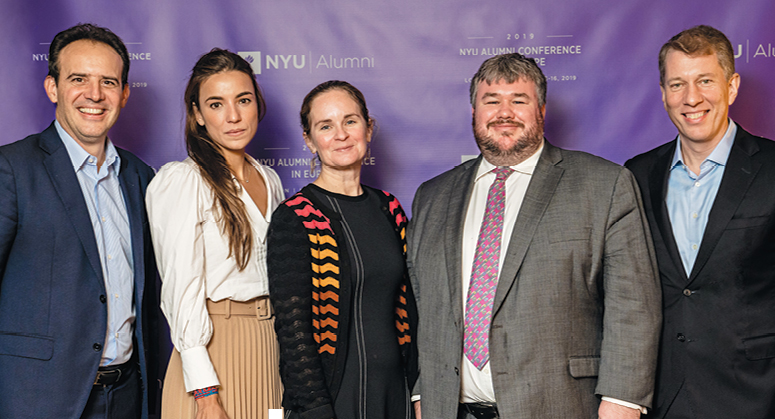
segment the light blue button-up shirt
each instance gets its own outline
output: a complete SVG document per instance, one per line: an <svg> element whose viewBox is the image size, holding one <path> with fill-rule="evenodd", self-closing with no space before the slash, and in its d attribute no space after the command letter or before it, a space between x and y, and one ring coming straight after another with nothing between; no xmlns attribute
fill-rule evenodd
<svg viewBox="0 0 775 419"><path fill-rule="evenodd" d="M90 155L65 131L57 121L55 126L68 152L79 182L88 210L100 257L104 281L107 294L108 324L102 355L101 366L122 364L130 360L132 353L132 341L135 312L133 305L133 296L134 282L131 238L128 214L119 182L120 158L113 144L107 138L105 150L106 156L101 168L97 169L97 157Z"/></svg>
<svg viewBox="0 0 775 419"><path fill-rule="evenodd" d="M684 164L681 149L681 140L679 136L670 171L666 202L674 236L687 276L689 276L695 262L708 220L709 214L716 197L737 130L736 124L729 119L729 127L720 142L706 159L701 163L699 175L695 174Z"/></svg>

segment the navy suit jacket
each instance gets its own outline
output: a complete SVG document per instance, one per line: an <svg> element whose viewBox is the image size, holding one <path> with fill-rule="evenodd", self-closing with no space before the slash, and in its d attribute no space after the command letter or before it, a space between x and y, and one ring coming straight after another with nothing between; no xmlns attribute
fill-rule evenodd
<svg viewBox="0 0 775 419"><path fill-rule="evenodd" d="M670 166L677 142L673 141L634 158L626 163L639 183L652 232L663 290L664 321L660 350L653 417L670 417L676 409L698 418L775 418L775 142L749 134L739 126L692 271L687 276L676 244L665 200Z"/></svg>
<svg viewBox="0 0 775 419"><path fill-rule="evenodd" d="M100 260L88 209L66 148L52 123L45 131L0 148L0 396L0 418L79 418L87 402L100 361L107 328L106 293ZM118 149L121 162L119 179L129 218L134 267L134 303L136 311L134 346L143 383L143 419L148 416L148 382L155 383L147 368L150 338L156 311L158 307L155 289L155 267L144 203L144 190L155 172L130 152Z"/></svg>

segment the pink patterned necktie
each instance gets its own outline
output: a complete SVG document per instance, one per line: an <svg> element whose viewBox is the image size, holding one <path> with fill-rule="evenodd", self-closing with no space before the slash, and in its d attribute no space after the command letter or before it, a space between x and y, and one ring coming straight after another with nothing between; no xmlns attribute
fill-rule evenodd
<svg viewBox="0 0 775 419"><path fill-rule="evenodd" d="M515 171L507 167L499 167L493 170L496 175L496 179L490 187L488 193L485 213L479 234L466 304L464 347L464 353L474 366L480 370L485 366L489 359L489 335L493 301L497 283L505 203L505 181Z"/></svg>

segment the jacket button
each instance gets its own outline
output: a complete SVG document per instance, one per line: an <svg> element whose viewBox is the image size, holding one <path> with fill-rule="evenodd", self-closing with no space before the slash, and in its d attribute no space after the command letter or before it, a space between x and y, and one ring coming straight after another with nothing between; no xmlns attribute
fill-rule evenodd
<svg viewBox="0 0 775 419"><path fill-rule="evenodd" d="M103 302L103 304L107 302L107 299L105 295L100 295L99 299L102 304Z"/></svg>
<svg viewBox="0 0 775 419"><path fill-rule="evenodd" d="M686 340L686 338L683 333L678 333L677 336L678 341L683 342L687 341Z"/></svg>
<svg viewBox="0 0 775 419"><path fill-rule="evenodd" d="M683 291L683 295L687 296L688 297L692 295L692 291L689 289L684 289Z"/></svg>
<svg viewBox="0 0 775 419"><path fill-rule="evenodd" d="M94 343L96 344L93 344L93 348L95 352L98 352L102 350L102 345L98 343Z"/></svg>
<svg viewBox="0 0 775 419"><path fill-rule="evenodd" d="M459 376L459 368L457 367L455 367L454 370L457 376L458 374Z"/></svg>

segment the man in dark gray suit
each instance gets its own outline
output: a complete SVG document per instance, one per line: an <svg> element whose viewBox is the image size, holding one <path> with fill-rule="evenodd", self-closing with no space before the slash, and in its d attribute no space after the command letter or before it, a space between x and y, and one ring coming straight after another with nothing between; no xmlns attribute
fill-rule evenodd
<svg viewBox="0 0 775 419"><path fill-rule="evenodd" d="M636 418L651 404L660 321L660 294L655 259L638 190L632 174L620 166L588 154L556 148L543 138L546 80L534 60L517 54L508 54L487 59L472 80L470 88L474 134L482 155L422 184L415 195L409 233L409 267L419 305L420 384L414 388L426 418L607 418Z"/></svg>

